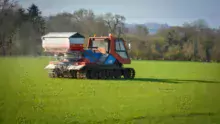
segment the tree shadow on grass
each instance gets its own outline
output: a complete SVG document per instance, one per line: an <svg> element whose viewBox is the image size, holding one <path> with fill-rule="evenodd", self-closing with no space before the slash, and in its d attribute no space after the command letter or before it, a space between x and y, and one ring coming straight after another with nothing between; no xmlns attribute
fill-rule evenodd
<svg viewBox="0 0 220 124"><path fill-rule="evenodd" d="M201 80L188 80L174 79L166 79L152 78L135 78L131 81L147 82L151 82L162 83L220 83L219 81L215 81ZM124 80L122 79L119 81L126 81L128 80Z"/></svg>

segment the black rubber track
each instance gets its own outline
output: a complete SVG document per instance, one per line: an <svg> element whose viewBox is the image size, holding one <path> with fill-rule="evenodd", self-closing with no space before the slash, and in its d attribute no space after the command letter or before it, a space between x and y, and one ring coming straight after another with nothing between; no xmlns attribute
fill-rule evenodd
<svg viewBox="0 0 220 124"><path fill-rule="evenodd" d="M69 72L70 77L69 75L68 77L78 79L96 79L103 80L120 79L127 79L129 80L134 79L135 75L135 70L132 68L120 68L118 69L97 69L91 70L93 69L89 70L79 71L73 70ZM59 70L55 70L55 71L49 73L49 77L52 78L57 78L61 76L62 77L60 72L57 71Z"/></svg>

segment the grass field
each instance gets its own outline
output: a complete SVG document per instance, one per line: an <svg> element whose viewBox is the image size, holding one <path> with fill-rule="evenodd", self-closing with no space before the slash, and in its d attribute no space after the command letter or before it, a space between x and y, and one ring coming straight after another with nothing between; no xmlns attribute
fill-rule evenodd
<svg viewBox="0 0 220 124"><path fill-rule="evenodd" d="M177 62L137 61L133 61L130 66L135 68L136 72L136 78L132 81L105 81L85 80L63 79L52 79L48 78L47 73L43 68L48 64L48 60L44 58L0 58L0 123L10 124L49 124L55 124L94 123L126 123L149 124L220 124L220 64L214 63Z"/></svg>

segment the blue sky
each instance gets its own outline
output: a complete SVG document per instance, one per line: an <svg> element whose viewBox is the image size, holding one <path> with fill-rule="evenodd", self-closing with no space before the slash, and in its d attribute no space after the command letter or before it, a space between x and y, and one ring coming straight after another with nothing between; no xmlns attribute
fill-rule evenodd
<svg viewBox="0 0 220 124"><path fill-rule="evenodd" d="M28 7L30 4L34 3L39 6L44 15L48 15L66 11L67 12L72 12L75 10L82 8L88 9L92 9L96 14L100 14L104 13L109 12L120 14L126 16L126 23L142 23L151 22L166 23L170 25L181 25L185 22L191 22L197 19L204 19L208 22L211 27L220 27L220 0L135 0L131 1L125 0L19 0L19 3L24 7Z"/></svg>

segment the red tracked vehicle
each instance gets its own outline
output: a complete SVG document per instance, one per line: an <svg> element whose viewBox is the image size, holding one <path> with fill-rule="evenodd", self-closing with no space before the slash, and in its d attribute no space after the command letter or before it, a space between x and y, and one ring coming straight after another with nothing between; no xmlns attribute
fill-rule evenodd
<svg viewBox="0 0 220 124"><path fill-rule="evenodd" d="M126 64L130 64L131 62L130 58L127 51L128 49L125 41L121 38L117 38L111 35L102 37L89 37L88 42L86 47L83 47L85 37L80 34L76 32L66 32L56 33L52 32L42 37L43 44L43 48L44 48L46 52L54 53L55 57L56 57L56 61L52 61L44 68L49 70L49 77L67 77L76 78L99 79L119 79L123 77L125 79L133 79L135 76L135 70L132 68L124 68L123 65Z"/></svg>

